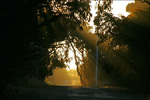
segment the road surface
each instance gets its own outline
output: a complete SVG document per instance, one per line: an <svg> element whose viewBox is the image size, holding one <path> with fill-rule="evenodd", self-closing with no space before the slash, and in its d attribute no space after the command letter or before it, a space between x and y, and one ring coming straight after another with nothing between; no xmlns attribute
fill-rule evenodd
<svg viewBox="0 0 150 100"><path fill-rule="evenodd" d="M90 87L72 86L50 86L50 87L32 88L28 87L24 88L19 88L18 90L18 94L11 97L9 95L8 99L10 98L18 100L18 99L25 100L59 100L150 100L150 96L148 95L140 94L132 92L133 93L125 91L119 88L96 88Z"/></svg>

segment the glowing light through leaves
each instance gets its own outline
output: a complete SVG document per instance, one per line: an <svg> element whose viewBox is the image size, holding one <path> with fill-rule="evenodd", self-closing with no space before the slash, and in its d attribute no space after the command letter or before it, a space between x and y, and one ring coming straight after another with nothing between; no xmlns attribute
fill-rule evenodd
<svg viewBox="0 0 150 100"><path fill-rule="evenodd" d="M129 12L128 11L127 13L126 8L129 3L134 3L134 0L120 1L122 0L118 1L120 0L116 1L113 1L112 6L111 4L112 10L112 12L115 17L119 17L119 19L121 15L122 17L122 15L126 17L131 13Z"/></svg>
<svg viewBox="0 0 150 100"><path fill-rule="evenodd" d="M120 17L123 16L127 17L130 13L131 12L127 12L126 9L126 8L129 3L133 3L136 1L132 0L128 0L130 1L113 1L112 5L111 6L112 8L111 13L116 17L122 18ZM97 0L98 1L91 0L90 5L91 8L89 9L91 9L90 12L92 14L91 21L90 20L89 25L93 28L89 31L94 34L95 32L95 28L96 28L93 21L95 20L93 19L97 16L96 12L98 11L98 3L99 1ZM100 0L100 2L101 6L103 1L103 0Z"/></svg>

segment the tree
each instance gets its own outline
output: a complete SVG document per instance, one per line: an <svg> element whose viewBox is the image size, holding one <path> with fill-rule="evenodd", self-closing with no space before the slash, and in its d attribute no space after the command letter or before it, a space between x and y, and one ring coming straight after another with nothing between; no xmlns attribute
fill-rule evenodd
<svg viewBox="0 0 150 100"><path fill-rule="evenodd" d="M84 22L85 19L89 21L90 16L88 3L74 1L76 2L56 1L54 2L53 0L47 1L40 0L36 1L27 0L27 1L21 0L23 1L12 1L8 2L8 1L3 2L4 6L2 6L2 15L3 13L2 19L4 19L2 23L4 27L2 30L2 33L0 37L2 49L1 48L2 60L2 65L1 67L2 71L1 75L2 79L7 80L3 83L8 82L14 82L18 79L17 78L21 79L25 77L31 77L33 76L41 79L45 79L43 78L48 75L52 75L52 71L57 67L61 68L66 67L64 64L65 61L69 60L66 54L66 60L56 57L59 54L55 53L50 53L49 48L54 49L51 51L56 51L55 49L56 45L52 44L55 42L59 41L64 40L67 35L68 30L75 29L79 26L82 30L80 24ZM67 27L67 30L63 30L63 29ZM66 51L67 53L67 48ZM12 76L9 75L11 74Z"/></svg>

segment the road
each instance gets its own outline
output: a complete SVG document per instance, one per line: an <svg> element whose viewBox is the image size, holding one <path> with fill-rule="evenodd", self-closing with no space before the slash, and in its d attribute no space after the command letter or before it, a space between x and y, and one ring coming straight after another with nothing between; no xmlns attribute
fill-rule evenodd
<svg viewBox="0 0 150 100"><path fill-rule="evenodd" d="M12 99L20 100L37 100L35 99L42 100L150 100L150 96L148 95L146 95L128 92L126 90L126 93L123 89L117 88L98 88L88 87L68 86L49 86L51 87L31 88L19 88L18 91L19 91L17 95L13 95ZM9 97L8 99L10 99Z"/></svg>

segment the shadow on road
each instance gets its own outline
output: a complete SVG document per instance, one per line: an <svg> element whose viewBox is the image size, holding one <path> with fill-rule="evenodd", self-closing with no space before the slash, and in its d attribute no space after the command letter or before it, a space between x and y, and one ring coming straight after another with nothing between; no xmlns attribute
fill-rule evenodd
<svg viewBox="0 0 150 100"><path fill-rule="evenodd" d="M108 88L103 88L105 87L97 88L90 87L72 86L73 87L67 86L51 86L49 87L35 88L25 87L20 88L22 87L16 88L16 89L18 92L12 96L9 96L5 99L13 99L32 100L37 100L35 99L42 100L150 100L150 99L149 95L146 95L132 92L126 89L120 88L112 88L114 87ZM4 98L3 100L5 100Z"/></svg>

